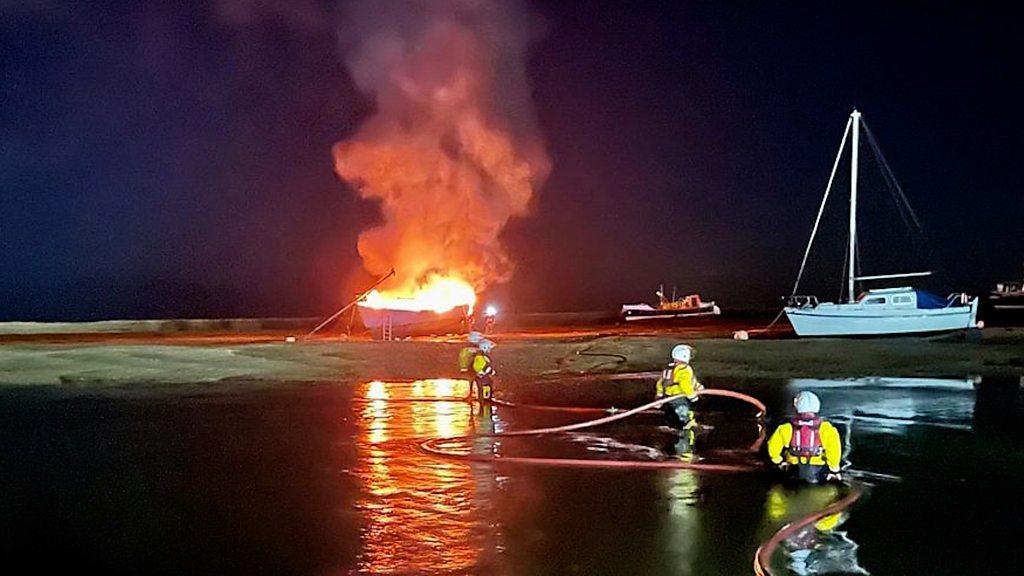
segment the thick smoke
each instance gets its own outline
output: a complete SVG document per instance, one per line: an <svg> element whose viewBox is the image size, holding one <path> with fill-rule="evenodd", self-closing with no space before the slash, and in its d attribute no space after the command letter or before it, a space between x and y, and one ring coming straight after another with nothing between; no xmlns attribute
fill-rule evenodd
<svg viewBox="0 0 1024 576"><path fill-rule="evenodd" d="M525 70L526 51L535 33L535 22L517 0L368 0L353 2L344 10L341 39L348 67L357 85L376 100L376 111L351 138L334 147L335 170L365 198L379 199L384 223L360 234L358 249L368 272L380 274L395 266L402 292L410 292L436 275L456 277L470 283L478 292L509 279L514 268L498 236L511 217L526 215L532 198L548 174L549 162L536 126Z"/></svg>

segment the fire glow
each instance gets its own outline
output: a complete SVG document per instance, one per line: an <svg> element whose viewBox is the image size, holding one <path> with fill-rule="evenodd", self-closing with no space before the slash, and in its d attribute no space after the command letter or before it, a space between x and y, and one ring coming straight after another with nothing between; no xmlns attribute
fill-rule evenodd
<svg viewBox="0 0 1024 576"><path fill-rule="evenodd" d="M527 47L536 36L530 24L534 20L525 7L512 0L355 0L345 4L343 23L346 62L355 85L377 105L354 133L333 147L335 172L357 195L378 205L381 220L359 234L357 249L367 272L379 276L393 269L396 278L381 291L372 291L360 305L364 308L443 313L464 305L471 312L478 294L510 280L515 266L500 237L510 219L528 215L532 200L551 168L534 116L526 72Z"/></svg>
<svg viewBox="0 0 1024 576"><path fill-rule="evenodd" d="M441 314L462 306L467 307L467 312L471 312L476 302L476 295L472 285L457 278L435 275L430 277L426 283L411 290L387 290L383 292L372 290L359 305L366 308L421 312L430 311Z"/></svg>

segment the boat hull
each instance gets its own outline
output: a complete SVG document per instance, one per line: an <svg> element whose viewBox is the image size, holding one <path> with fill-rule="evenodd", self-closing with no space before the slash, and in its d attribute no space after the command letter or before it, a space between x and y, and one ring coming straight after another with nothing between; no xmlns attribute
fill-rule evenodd
<svg viewBox="0 0 1024 576"><path fill-rule="evenodd" d="M465 308L459 307L447 312L437 313L430 311L418 311L375 309L359 306L359 312L360 318L364 326L376 335L380 335L386 320L390 320L393 336L398 337L442 334L461 331L464 327L466 312Z"/></svg>
<svg viewBox="0 0 1024 576"><path fill-rule="evenodd" d="M1024 311L1024 293L1017 293L1013 294L994 294L989 297L992 309L999 311Z"/></svg>
<svg viewBox="0 0 1024 576"><path fill-rule="evenodd" d="M920 309L916 308L883 310L867 312L861 306L853 304L826 304L811 308L801 308L785 307L785 313L797 335L803 337L854 336L880 336L936 333L970 329L976 326L978 301L974 298L969 305L934 309Z"/></svg>
<svg viewBox="0 0 1024 576"><path fill-rule="evenodd" d="M986 323L995 326L1019 326L1024 325L1024 293L1016 292L1012 293L992 293L982 311L982 317Z"/></svg>
<svg viewBox="0 0 1024 576"><path fill-rule="evenodd" d="M659 321L707 317L719 315L721 313L719 307L714 305L698 308L700 309L686 310L662 310L658 309L646 310L627 310L622 313L622 318L628 322L661 320Z"/></svg>

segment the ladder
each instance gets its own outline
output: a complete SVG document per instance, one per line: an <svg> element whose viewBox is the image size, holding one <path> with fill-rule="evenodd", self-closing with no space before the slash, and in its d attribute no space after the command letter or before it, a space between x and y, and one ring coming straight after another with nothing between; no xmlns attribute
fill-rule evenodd
<svg viewBox="0 0 1024 576"><path fill-rule="evenodd" d="M393 321L391 312L387 310L382 310L381 337L382 341L391 341L394 339L393 328Z"/></svg>

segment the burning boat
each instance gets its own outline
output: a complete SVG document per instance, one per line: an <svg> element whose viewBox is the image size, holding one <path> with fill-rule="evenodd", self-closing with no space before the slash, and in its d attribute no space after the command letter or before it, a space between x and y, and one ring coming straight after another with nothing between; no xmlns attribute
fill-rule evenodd
<svg viewBox="0 0 1024 576"><path fill-rule="evenodd" d="M460 331L464 327L468 317L472 312L476 299L475 291L469 284L456 278L434 276L424 285L408 292L370 290L358 304L360 315L364 326L383 339L413 335L427 335Z"/></svg>
<svg viewBox="0 0 1024 576"><path fill-rule="evenodd" d="M375 337L386 339L416 335L426 335L452 333L462 331L468 315L468 307L461 306L451 310L442 312L395 309L376 309L364 307L360 307L360 316L365 327L371 331Z"/></svg>
<svg viewBox="0 0 1024 576"><path fill-rule="evenodd" d="M681 298L665 298L663 287L656 292L659 299L658 307L654 307L646 303L632 304L623 304L621 311L621 316L626 322L645 320L667 320L706 317L720 315L721 311L714 301L708 302L703 302L699 294L691 294Z"/></svg>
<svg viewBox="0 0 1024 576"><path fill-rule="evenodd" d="M356 20L345 26L353 32L346 39L345 58L356 87L376 104L364 121L332 150L336 175L358 196L375 204L381 218L359 234L357 249L366 272L381 276L394 266L396 282L360 301L357 308L365 325L385 338L404 334L441 334L467 327L478 293L511 280L515 266L501 239L509 220L527 216L552 166L535 119L525 72L530 37L523 25L533 20L501 2L432 2L403 13L399 26L390 11L368 9L373 2L363 2L368 8L344 11Z"/></svg>

